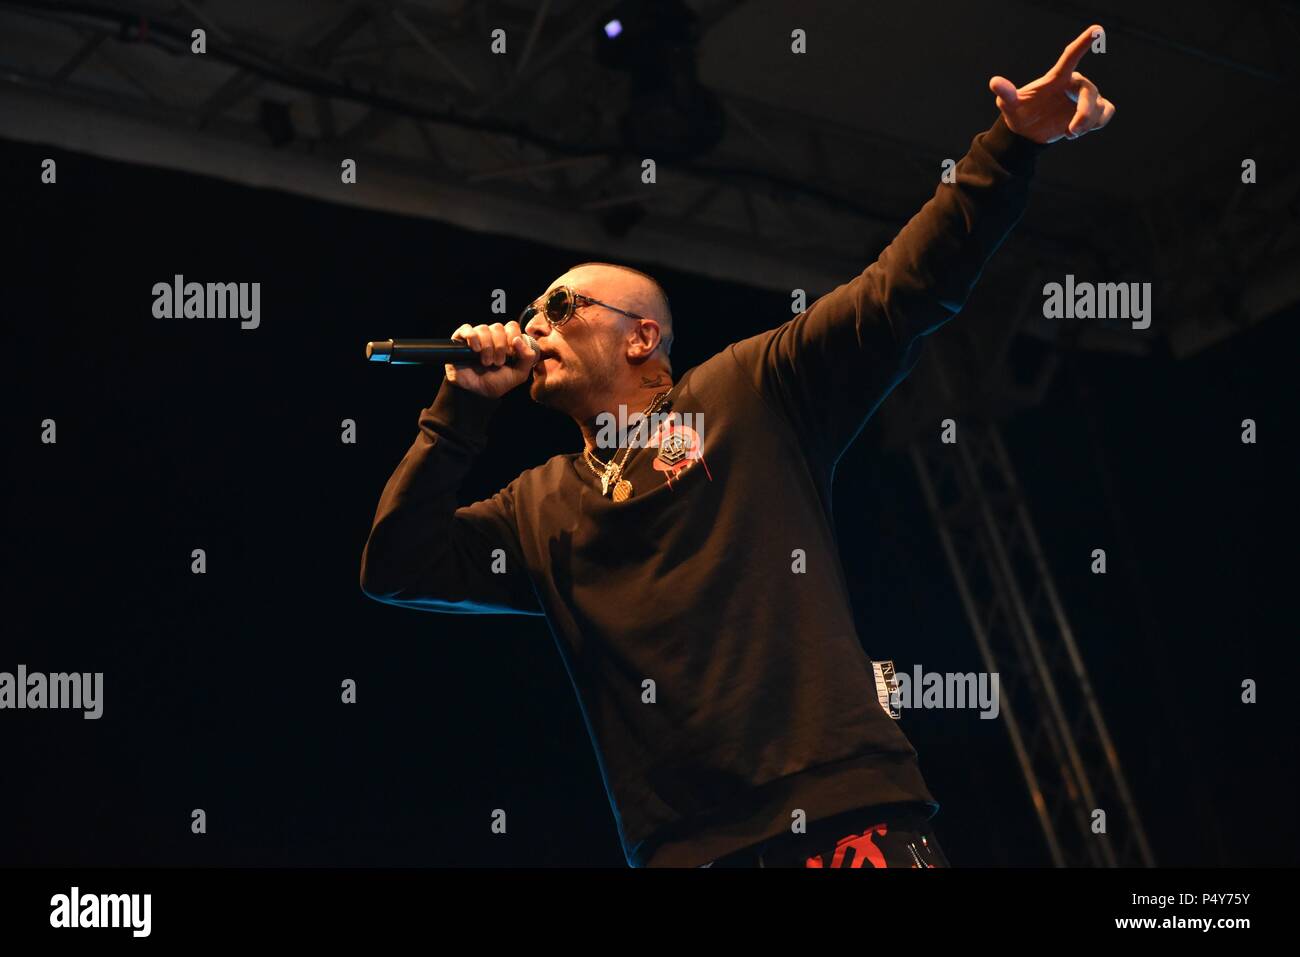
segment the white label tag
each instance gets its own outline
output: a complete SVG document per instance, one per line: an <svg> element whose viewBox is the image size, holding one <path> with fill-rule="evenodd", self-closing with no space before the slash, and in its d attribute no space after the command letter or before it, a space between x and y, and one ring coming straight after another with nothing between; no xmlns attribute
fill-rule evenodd
<svg viewBox="0 0 1300 957"><path fill-rule="evenodd" d="M896 675L895 667L892 660L877 662L873 660L872 665L875 675L878 699L882 708L892 719L897 720L901 718L901 709L898 704L899 684Z"/></svg>

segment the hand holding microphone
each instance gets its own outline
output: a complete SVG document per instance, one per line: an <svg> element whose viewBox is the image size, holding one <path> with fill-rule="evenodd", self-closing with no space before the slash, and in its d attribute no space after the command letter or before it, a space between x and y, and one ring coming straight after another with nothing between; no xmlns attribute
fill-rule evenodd
<svg viewBox="0 0 1300 957"><path fill-rule="evenodd" d="M533 337L523 332L517 321L504 324L463 324L448 340L377 340L366 343L366 357L369 361L397 365L422 364L444 364L447 378L460 387L485 396L498 397L526 380L541 356L540 347Z"/></svg>
<svg viewBox="0 0 1300 957"><path fill-rule="evenodd" d="M517 322L472 325L464 324L453 333L452 339L463 342L477 354L479 364L445 364L446 378L461 389L490 398L499 398L528 379L541 354L536 340L523 332Z"/></svg>

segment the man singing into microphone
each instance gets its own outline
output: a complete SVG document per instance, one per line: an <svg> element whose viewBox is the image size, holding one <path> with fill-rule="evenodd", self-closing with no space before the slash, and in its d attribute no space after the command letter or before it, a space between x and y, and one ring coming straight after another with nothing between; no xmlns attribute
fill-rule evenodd
<svg viewBox="0 0 1300 957"><path fill-rule="evenodd" d="M694 369L675 376L670 357L674 318L656 280L628 267L588 262L565 273L514 322L461 327L453 334L478 352L479 364L450 367L435 400L419 417L419 434L384 488L362 559L361 588L378 601L432 611L545 615L578 695L630 866L928 867L947 864L927 822L938 809L857 635L834 535L830 497L836 462L886 396L916 363L926 337L960 310L984 265L1023 213L1037 155L1050 143L1106 126L1115 109L1075 68L1101 30L1091 26L1067 47L1051 71L1022 88L998 76L989 81L1000 115L874 263L785 324L733 344ZM524 472L489 499L457 507L458 486L485 443L486 426L502 395L527 381L533 399L574 418L585 446ZM620 411L650 416L642 439L603 440Z"/></svg>

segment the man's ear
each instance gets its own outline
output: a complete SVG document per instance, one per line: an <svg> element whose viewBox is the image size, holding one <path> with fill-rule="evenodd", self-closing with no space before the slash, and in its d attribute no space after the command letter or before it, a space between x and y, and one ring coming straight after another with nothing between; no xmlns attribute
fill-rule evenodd
<svg viewBox="0 0 1300 957"><path fill-rule="evenodd" d="M661 341L660 327L657 321L652 319L641 319L635 321L628 338L627 355L630 362L637 364L646 360L655 352Z"/></svg>

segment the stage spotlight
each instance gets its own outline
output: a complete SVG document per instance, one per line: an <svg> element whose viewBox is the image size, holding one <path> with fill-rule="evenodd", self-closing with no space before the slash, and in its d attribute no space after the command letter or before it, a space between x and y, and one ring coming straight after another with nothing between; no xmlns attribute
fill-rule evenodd
<svg viewBox="0 0 1300 957"><path fill-rule="evenodd" d="M699 83L696 68L696 17L682 0L621 0L599 19L595 39L597 63L629 75L629 104L619 126L625 145L639 154L667 160L688 159L708 151L722 138L723 114L717 99Z"/></svg>

